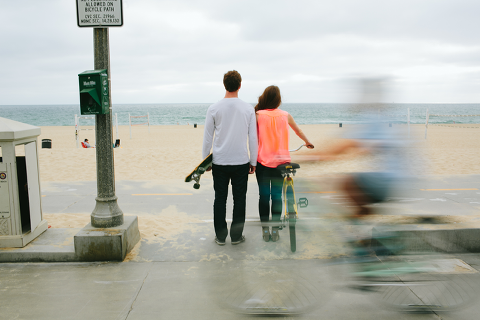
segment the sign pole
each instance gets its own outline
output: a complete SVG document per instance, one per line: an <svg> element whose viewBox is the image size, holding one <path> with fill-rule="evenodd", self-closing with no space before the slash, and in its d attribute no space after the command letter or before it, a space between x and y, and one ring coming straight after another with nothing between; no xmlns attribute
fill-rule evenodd
<svg viewBox="0 0 480 320"><path fill-rule="evenodd" d="M95 114L95 121L96 150L97 190L96 205L91 215L91 223L93 227L102 228L106 228L115 227L123 224L124 220L123 212L118 205L115 190L113 143L112 112L112 102L110 97L109 101L109 112L106 114ZM111 85L109 51L109 35L108 28L94 28L94 70L107 69L109 97L111 96Z"/></svg>

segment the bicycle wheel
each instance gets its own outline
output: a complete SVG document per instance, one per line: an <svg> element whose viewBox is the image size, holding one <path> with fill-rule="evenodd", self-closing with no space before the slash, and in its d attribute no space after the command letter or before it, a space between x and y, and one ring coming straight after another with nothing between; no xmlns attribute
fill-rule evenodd
<svg viewBox="0 0 480 320"><path fill-rule="evenodd" d="M372 279L370 288L375 290L379 294L377 297L383 305L404 312L416 313L439 312L452 311L467 306L474 301L478 294L478 274L449 274L434 272L425 273L394 275L383 278Z"/></svg>
<svg viewBox="0 0 480 320"><path fill-rule="evenodd" d="M291 251L294 252L296 251L296 234L295 230L296 220L295 199L292 186L287 186L286 189L287 204L288 216L289 225L290 241Z"/></svg>

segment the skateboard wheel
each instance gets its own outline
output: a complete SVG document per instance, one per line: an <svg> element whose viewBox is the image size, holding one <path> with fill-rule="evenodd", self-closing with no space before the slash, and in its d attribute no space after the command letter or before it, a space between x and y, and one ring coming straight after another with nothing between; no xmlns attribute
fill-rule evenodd
<svg viewBox="0 0 480 320"><path fill-rule="evenodd" d="M205 173L205 168L201 167L199 169L198 167L198 172L201 174Z"/></svg>
<svg viewBox="0 0 480 320"><path fill-rule="evenodd" d="M199 189L200 188L200 184L198 183L196 183L192 186L196 189Z"/></svg>

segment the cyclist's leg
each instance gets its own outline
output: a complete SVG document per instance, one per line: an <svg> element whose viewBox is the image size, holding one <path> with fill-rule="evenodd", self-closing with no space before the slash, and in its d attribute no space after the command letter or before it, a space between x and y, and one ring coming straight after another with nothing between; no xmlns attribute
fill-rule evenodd
<svg viewBox="0 0 480 320"><path fill-rule="evenodd" d="M214 227L217 238L221 241L225 241L228 234L226 219L226 205L228 193L228 188L230 177L226 166L212 164L212 171L215 194L214 205Z"/></svg>
<svg viewBox="0 0 480 320"><path fill-rule="evenodd" d="M235 241L239 240L242 236L245 221L246 203L246 195L248 183L249 164L235 166L231 166L232 168L231 177L233 200L233 215L230 233L231 240Z"/></svg>
<svg viewBox="0 0 480 320"><path fill-rule="evenodd" d="M365 206L373 203L369 196L365 193L359 185L357 181L356 176L352 175L343 180L341 187L344 192L355 205L355 210L352 216L358 218L367 215L371 214L372 212L370 208Z"/></svg>

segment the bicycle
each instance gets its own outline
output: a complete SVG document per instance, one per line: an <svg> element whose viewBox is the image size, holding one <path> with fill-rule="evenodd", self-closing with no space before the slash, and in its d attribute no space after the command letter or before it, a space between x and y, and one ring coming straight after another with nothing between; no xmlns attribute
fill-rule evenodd
<svg viewBox="0 0 480 320"><path fill-rule="evenodd" d="M287 163L278 166L277 169L280 171L283 178L282 195L282 200L283 204L282 209L282 213L280 221L279 230L282 230L288 227L290 236L290 242L291 252L296 252L296 230L295 232L296 221L298 217L298 210L294 187L293 176L295 176L296 170L300 168L300 165L295 163ZM303 208L308 206L308 198L299 198L298 205ZM289 150L291 153L299 150L304 146L304 144L294 150Z"/></svg>
<svg viewBox="0 0 480 320"><path fill-rule="evenodd" d="M437 257L438 252L429 251L427 255L417 249L411 251L408 241L412 241L412 234L402 234L402 226L397 232L392 225L376 227L374 231L362 232L362 228L369 225L365 221L352 223L357 227L352 227L342 215L328 217L335 220L328 223L328 230L334 232L328 236L334 238L341 237L340 248L348 250L335 252L339 257L328 260L317 260L315 263L317 270L313 271L309 263L305 269L295 260L285 260L278 264L276 260L251 262L243 267L236 265L229 267L223 261L221 266L226 268L225 277L231 281L226 283L220 301L237 312L248 315L261 315L268 316L291 315L309 312L327 302L335 288L369 295L376 303L397 311L415 313L438 313L463 308L476 301L480 289L478 271L447 253ZM457 261L446 269L444 261ZM430 223L423 218L417 223ZM292 176L295 169L293 165L289 171ZM424 237L418 235L418 240L425 241ZM286 219L283 223L288 226L290 221ZM432 241L432 245L438 245L438 241ZM310 205L315 205L313 198ZM349 232L352 236L346 238ZM237 272L234 277L231 272Z"/></svg>
<svg viewBox="0 0 480 320"><path fill-rule="evenodd" d="M407 241L412 241L412 234L407 237L400 232L387 229L387 231L379 231L369 239L346 241L354 251L351 260L352 270L348 273L353 279L353 284L347 287L366 292L374 293L376 298L381 304L397 311L412 313L425 313L453 311L465 307L474 302L478 294L478 272L459 259L452 259L451 254L441 255L437 252L413 252L406 248ZM365 242L371 242L365 246Z"/></svg>

